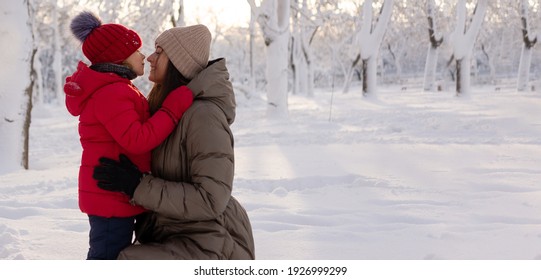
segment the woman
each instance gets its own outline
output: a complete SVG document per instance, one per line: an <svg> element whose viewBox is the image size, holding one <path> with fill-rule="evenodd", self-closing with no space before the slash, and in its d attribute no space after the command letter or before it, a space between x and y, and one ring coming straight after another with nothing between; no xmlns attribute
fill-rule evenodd
<svg viewBox="0 0 541 280"><path fill-rule="evenodd" d="M156 40L156 51L146 59L152 64L149 79L156 83L149 96L151 113L155 112L171 90L186 83L194 94L193 104L185 113L175 131L159 146L152 153L152 174L144 175L134 166L125 162L104 158L94 171L94 176L106 190L133 194L132 202L149 210L138 222L136 237L139 243L128 247L120 253L119 259L255 259L254 244L251 226L246 211L231 194L234 172L234 159L233 136L230 128L235 116L235 100L224 58L208 62L211 39L210 31L203 25L186 26L165 30ZM141 179L140 183L133 183L133 178Z"/></svg>

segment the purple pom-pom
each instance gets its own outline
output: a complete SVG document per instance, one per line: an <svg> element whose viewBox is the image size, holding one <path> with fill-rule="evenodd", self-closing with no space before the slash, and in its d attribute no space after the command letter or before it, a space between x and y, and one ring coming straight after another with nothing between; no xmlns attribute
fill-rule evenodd
<svg viewBox="0 0 541 280"><path fill-rule="evenodd" d="M91 12L86 11L82 12L73 19L70 25L71 30L73 34L79 41L84 42L87 37L95 28L99 27L102 23L100 19Z"/></svg>

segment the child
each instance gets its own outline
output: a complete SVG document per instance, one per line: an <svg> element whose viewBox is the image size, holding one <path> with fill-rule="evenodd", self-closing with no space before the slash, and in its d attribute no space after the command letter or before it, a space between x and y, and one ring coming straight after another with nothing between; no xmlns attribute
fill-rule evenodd
<svg viewBox="0 0 541 280"><path fill-rule="evenodd" d="M123 153L143 172L150 171L151 150L157 146L173 131L183 114L189 107L193 100L192 92L185 86L177 88L167 97L159 111L150 117L148 101L140 91L132 84L131 80L144 74L144 55L138 51L143 44L137 33L119 24L102 24L101 20L90 12L82 12L73 19L70 26L74 36L82 42L82 50L91 65L79 62L76 72L66 79L64 89L66 96L66 106L71 115L79 117L79 127L80 141L83 149L79 174L79 209L88 215L90 226L88 259L116 259L121 250L131 244L134 227L135 216L146 210L131 204L127 194L102 190L97 185L97 181L92 178L92 173L100 157L118 158Z"/></svg>

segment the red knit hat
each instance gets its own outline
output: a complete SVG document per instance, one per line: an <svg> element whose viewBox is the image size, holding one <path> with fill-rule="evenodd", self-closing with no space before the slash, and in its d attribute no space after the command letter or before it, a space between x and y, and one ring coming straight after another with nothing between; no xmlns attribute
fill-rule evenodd
<svg viewBox="0 0 541 280"><path fill-rule="evenodd" d="M121 63L136 51L142 47L142 40L136 32L125 27L119 24L102 24L100 19L90 12L82 12L72 20L70 27L74 36L82 42L82 50L85 56L89 59L92 64L101 63Z"/></svg>

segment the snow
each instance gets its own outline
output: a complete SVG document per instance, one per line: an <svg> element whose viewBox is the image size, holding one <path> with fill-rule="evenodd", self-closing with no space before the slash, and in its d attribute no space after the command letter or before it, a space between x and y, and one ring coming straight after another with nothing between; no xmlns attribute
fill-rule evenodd
<svg viewBox="0 0 541 280"><path fill-rule="evenodd" d="M454 92L423 92L420 85L403 90L399 87L380 87L377 96L363 98L358 84L347 94L334 93L330 90L316 90L314 98L291 96L289 100L289 119L270 120L266 118L266 103L263 93L247 100L239 93L236 123L232 127L235 134L236 168L234 194L247 210L253 226L257 259L264 260L349 260L416 260L435 259L458 260L541 260L541 165L541 94L534 92L518 93L514 90L473 87L471 96L456 98ZM77 119L70 116L62 106L43 105L34 108L31 132L31 168L0 175L0 259L53 260L83 260L87 254L88 218L77 208L77 172L81 150L77 132Z"/></svg>

